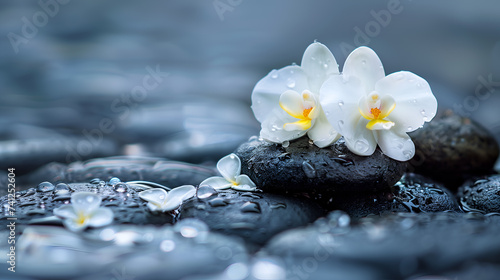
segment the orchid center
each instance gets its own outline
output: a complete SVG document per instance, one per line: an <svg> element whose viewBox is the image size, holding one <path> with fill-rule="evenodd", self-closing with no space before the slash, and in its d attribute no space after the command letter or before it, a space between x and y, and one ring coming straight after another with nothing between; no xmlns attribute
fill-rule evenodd
<svg viewBox="0 0 500 280"><path fill-rule="evenodd" d="M280 97L280 107L289 115L294 118L299 120L293 122L285 123L282 128L287 131L300 130L307 130L312 127L313 120L317 117L319 113L319 109L315 98L312 93L307 90L303 91L301 95L297 92L289 90L283 93Z"/></svg>
<svg viewBox="0 0 500 280"><path fill-rule="evenodd" d="M79 212L76 220L76 223L80 226L84 225L87 219L87 217L84 213L80 212L80 214Z"/></svg>
<svg viewBox="0 0 500 280"><path fill-rule="evenodd" d="M363 117L369 121L365 128L372 130L387 130L394 126L395 123L387 119L396 106L396 102L394 100L391 96L387 95L381 97L377 92L372 92L367 96L363 96L360 100L358 105L359 111Z"/></svg>

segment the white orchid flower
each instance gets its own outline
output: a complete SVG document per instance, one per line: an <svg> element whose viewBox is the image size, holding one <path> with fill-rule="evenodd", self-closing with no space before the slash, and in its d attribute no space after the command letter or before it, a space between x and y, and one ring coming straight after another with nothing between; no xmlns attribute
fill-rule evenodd
<svg viewBox="0 0 500 280"><path fill-rule="evenodd" d="M180 207L181 204L186 200L194 196L196 192L196 188L191 185L184 185L175 188L168 192L161 188L155 188L143 191L139 193L139 197L144 200L148 201L147 207L153 212L165 212L172 211Z"/></svg>
<svg viewBox="0 0 500 280"><path fill-rule="evenodd" d="M238 156L231 154L226 156L219 160L217 164L217 168L219 172L223 177L215 176L207 179L200 183L200 186L207 185L217 190L226 189L230 188L241 191L256 191L256 185L247 175L241 174L241 162Z"/></svg>
<svg viewBox="0 0 500 280"><path fill-rule="evenodd" d="M407 133L416 130L435 116L437 108L437 102L426 80L410 72L404 71L394 73L386 76L381 61L375 52L367 47L361 47L354 50L347 58L344 66L342 75L334 76L324 83L320 91L320 102L331 125L344 136L348 148L355 154L366 156L373 154L378 144L384 154L396 160L407 161L415 155L415 146Z"/></svg>
<svg viewBox="0 0 500 280"><path fill-rule="evenodd" d="M53 214L64 220L63 223L70 231L80 231L89 226L94 227L101 227L109 224L113 221L114 215L110 209L102 207L99 207L101 202L101 197L96 194L88 192L78 192L71 195L71 204L62 206L53 210Z"/></svg>
<svg viewBox="0 0 500 280"><path fill-rule="evenodd" d="M299 138L306 134L319 147L326 147L341 137L327 120L319 103L319 91L323 83L331 76L339 75L338 65L333 55L325 45L316 42L308 46L303 56L301 66L293 65L272 71L257 83L252 93L252 109L256 118L261 124L261 137L271 142L280 143Z"/></svg>

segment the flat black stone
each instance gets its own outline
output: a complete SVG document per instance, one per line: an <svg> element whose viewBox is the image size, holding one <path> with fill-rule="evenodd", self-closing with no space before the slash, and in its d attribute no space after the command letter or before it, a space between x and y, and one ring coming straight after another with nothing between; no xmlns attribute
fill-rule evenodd
<svg viewBox="0 0 500 280"><path fill-rule="evenodd" d="M484 127L468 118L463 117L456 115L450 111L428 123L422 128L417 130L410 135L415 144L416 150L415 157L410 161L409 170L416 173L422 173L446 184L449 189L456 189L466 180L472 177L490 174L497 159L499 154L499 147L494 137Z"/></svg>
<svg viewBox="0 0 500 280"><path fill-rule="evenodd" d="M365 157L356 155L349 151L342 137L330 147L320 148L309 143L306 136L289 143L287 147L255 138L241 145L234 153L240 157L242 164L242 173L248 175L262 191L285 194L290 193L302 193L314 198L326 201L341 192L355 193L378 192L387 190L397 182L404 173L406 166L405 162L396 161L386 156L377 148L373 155Z"/></svg>
<svg viewBox="0 0 500 280"><path fill-rule="evenodd" d="M485 213L500 213L500 175L492 175L490 176L485 176L476 180L468 182L459 188L457 196L458 195L461 206L466 211Z"/></svg>
<svg viewBox="0 0 500 280"><path fill-rule="evenodd" d="M291 230L278 235L269 242L265 250L269 254L282 257L287 266L287 279L291 279L301 273L308 275L310 279L416 279L415 277L425 275L457 275L456 270L472 264L497 264L500 257L500 240L497 235L500 230L500 216L487 217L480 214L436 213L400 213L362 219L358 224L350 224L347 215L337 211L331 213L328 218L318 219L313 225L306 228ZM359 275L369 274L373 276L364 278ZM341 278L340 275L354 275L351 277Z"/></svg>
<svg viewBox="0 0 500 280"><path fill-rule="evenodd" d="M98 158L82 162L78 162L68 165L56 163L52 163L44 166L36 171L20 179L23 185L37 184L43 181L53 182L55 184L62 182L70 183L83 182L89 182L92 178L97 178L107 181L114 177L118 177L122 182L139 180L154 182L172 188L183 185L196 185L209 177L217 175L215 169L201 165L197 165L175 161L170 161L162 158L150 157L138 157L116 156L118 157Z"/></svg>
<svg viewBox="0 0 500 280"><path fill-rule="evenodd" d="M180 213L180 219L191 218L196 218L205 222L211 230L222 233L242 237L245 241L261 245L265 243L273 236L278 233L288 229L306 225L324 214L324 210L315 203L309 200L267 193L243 192L231 190L221 190L219 193L206 198L201 199L196 197L191 198L182 205Z"/></svg>

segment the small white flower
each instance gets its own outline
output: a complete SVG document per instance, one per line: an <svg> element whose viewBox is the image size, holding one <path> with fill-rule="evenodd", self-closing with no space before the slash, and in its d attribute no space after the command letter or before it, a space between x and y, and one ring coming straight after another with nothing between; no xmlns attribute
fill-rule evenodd
<svg viewBox="0 0 500 280"><path fill-rule="evenodd" d="M435 116L437 108L437 102L427 82L422 78L410 72L403 71L394 73L386 76L381 61L373 50L367 47L361 47L354 50L347 58L344 66L342 75L332 77L326 81L321 89L320 102L332 126L344 136L347 146L353 153L366 156L373 154L378 144L385 155L400 161L410 160L414 155L415 147L407 133L416 130Z"/></svg>
<svg viewBox="0 0 500 280"><path fill-rule="evenodd" d="M319 147L325 147L337 140L340 136L328 122L318 101L320 87L330 77L339 74L337 62L327 47L320 43L315 42L308 47L303 56L301 66L293 65L272 71L257 83L252 93L252 109L256 118L261 124L261 137L271 142L280 143L301 137L307 133L308 137Z"/></svg>
<svg viewBox="0 0 500 280"><path fill-rule="evenodd" d="M63 223L70 231L80 231L89 226L94 227L101 227L109 224L113 221L114 215L110 209L102 207L99 207L101 202L101 197L96 194L88 192L78 192L71 195L71 205L64 205L54 210L53 214L63 219Z"/></svg>
<svg viewBox="0 0 500 280"><path fill-rule="evenodd" d="M200 183L200 186L204 185L208 185L215 189L225 189L232 188L236 190L243 191L255 191L256 187L255 183L246 175L241 175L241 162L238 156L231 154L226 156L219 160L217 164L217 168L219 172L223 177L218 176L209 178Z"/></svg>
<svg viewBox="0 0 500 280"><path fill-rule="evenodd" d="M165 212L172 211L180 207L181 204L186 200L192 197L196 192L196 188L191 185L184 185L175 188L168 192L161 188L155 188L143 191L139 193L139 197L144 200L148 201L147 207L153 212Z"/></svg>

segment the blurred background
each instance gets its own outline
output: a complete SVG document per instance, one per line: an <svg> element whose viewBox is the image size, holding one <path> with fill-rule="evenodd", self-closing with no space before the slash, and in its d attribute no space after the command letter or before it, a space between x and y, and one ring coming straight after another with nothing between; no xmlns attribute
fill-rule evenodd
<svg viewBox="0 0 500 280"><path fill-rule="evenodd" d="M2 168L15 167L22 173L27 173L47 162L56 161L63 163L110 155L148 155L197 163L216 160L234 150L241 142L258 133L260 128L250 109L250 96L255 83L270 71L300 61L305 48L316 39L331 48L341 68L350 51L361 45L368 45L377 52L385 66L386 73L402 70L412 71L428 80L438 100L440 110L450 109L479 121L500 139L500 120L498 110L500 103L500 2L493 0L477 2L463 1L322 1L192 0L152 1L113 0L107 1L79 1L57 0L23 1L1 1L0 8L0 141L0 164Z"/></svg>

